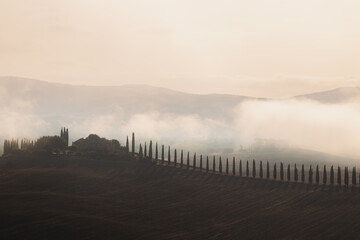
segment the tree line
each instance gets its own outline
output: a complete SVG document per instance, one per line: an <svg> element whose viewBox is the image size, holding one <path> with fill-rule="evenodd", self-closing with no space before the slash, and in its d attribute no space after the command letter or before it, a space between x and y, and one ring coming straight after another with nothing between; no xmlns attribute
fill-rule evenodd
<svg viewBox="0 0 360 240"><path fill-rule="evenodd" d="M133 132L132 137L132 143L131 154L133 159L146 160L163 165L169 165L182 168L203 171L210 173L227 175L240 176L271 180L302 182L302 183L319 184L342 185L349 186L351 182L354 187L360 180L360 174L358 181L357 178L356 166L351 169L351 180L348 166L343 169L339 166L335 167L332 164L329 171L325 163L322 168L316 165L315 170L311 164L307 169L303 163L299 169L296 163L292 168L289 163L286 167L281 161L279 168L275 162L271 168L269 161L265 162L252 160L252 168L248 159L244 164L245 171L243 168L243 163L241 159L238 161L238 165L236 168L236 160L234 156L230 162L227 157L224 163L221 156L212 156L212 164L209 156L204 157L203 155L198 156L195 152L192 158L192 164L190 164L190 152L185 152L180 149L180 156L179 160L177 148L172 150L170 146L167 147L167 158L165 158L165 145L159 146L157 142L153 148L153 143L150 139L149 143L139 144L139 153L135 153L135 136ZM126 145L126 149L130 154L129 139L127 136ZM156 154L153 156L153 149ZM223 168L225 164L225 170Z"/></svg>

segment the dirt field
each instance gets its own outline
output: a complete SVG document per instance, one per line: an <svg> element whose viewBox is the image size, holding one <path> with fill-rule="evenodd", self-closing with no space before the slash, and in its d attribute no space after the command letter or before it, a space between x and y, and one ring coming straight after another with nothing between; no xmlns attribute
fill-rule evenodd
<svg viewBox="0 0 360 240"><path fill-rule="evenodd" d="M360 239L360 194L359 189L332 188L312 185L276 182L257 179L223 176L190 171L183 169L129 161L103 159L99 160L76 157L54 157L46 159L32 159L28 158L16 159L0 159L0 239Z"/></svg>

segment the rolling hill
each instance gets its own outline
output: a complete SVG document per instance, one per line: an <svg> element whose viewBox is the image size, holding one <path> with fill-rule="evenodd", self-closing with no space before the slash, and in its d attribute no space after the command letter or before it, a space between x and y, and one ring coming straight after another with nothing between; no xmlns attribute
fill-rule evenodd
<svg viewBox="0 0 360 240"><path fill-rule="evenodd" d="M327 91L314 93L310 94L296 96L295 98L300 99L307 99L316 101L327 104L337 104L354 101L360 102L360 88L358 87L347 87L345 88L339 88Z"/></svg>
<svg viewBox="0 0 360 240"><path fill-rule="evenodd" d="M70 156L55 156L48 158L0 158L0 239L7 239L357 239L360 233L360 215L359 188L350 189L334 187L332 188L314 185L267 181L258 179L223 176L190 171L182 169L117 159L95 159Z"/></svg>

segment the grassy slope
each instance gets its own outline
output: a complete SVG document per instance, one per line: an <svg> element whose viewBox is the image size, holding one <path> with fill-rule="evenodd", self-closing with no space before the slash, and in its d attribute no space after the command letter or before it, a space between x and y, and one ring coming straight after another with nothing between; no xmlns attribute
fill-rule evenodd
<svg viewBox="0 0 360 240"><path fill-rule="evenodd" d="M109 160L95 160L63 157L62 159L0 159L0 239L160 239L280 239L313 238L356 239L360 234L360 194L357 190L332 189L289 183L284 183L243 178L214 175L149 164Z"/></svg>

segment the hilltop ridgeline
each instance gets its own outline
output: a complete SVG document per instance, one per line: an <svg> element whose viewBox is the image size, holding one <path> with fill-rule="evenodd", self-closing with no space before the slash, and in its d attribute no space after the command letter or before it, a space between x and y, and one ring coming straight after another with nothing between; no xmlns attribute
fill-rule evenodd
<svg viewBox="0 0 360 240"><path fill-rule="evenodd" d="M114 156L124 160L128 160L151 163L157 165L174 167L183 169L222 175L257 178L267 180L294 182L322 185L338 186L355 187L360 181L360 174L357 178L356 166L351 170L347 167L342 168L339 166L335 167L332 165L328 171L327 165L319 166L317 164L315 170L312 165L306 166L303 163L299 169L297 164L284 166L282 162L278 165L275 163L271 167L269 162L258 161L252 160L252 166L251 170L249 160L245 160L243 169L243 161L235 158L223 160L220 156L212 156L212 157L194 154L190 160L190 153L182 150L178 153L177 149L172 150L169 145L167 149L167 158L165 158L165 145L159 146L157 142L154 147L152 141L143 145L140 143L136 153L135 133L132 134L131 145L131 150L130 147L129 138L127 137L125 146L121 146L119 141L114 139L110 140L91 134L86 138L82 138L72 143L72 146L68 146L69 140L69 130L63 127L59 136L44 136L35 141L31 141L27 139L22 139L19 146L19 140L6 140L4 143L4 156L11 155L22 155L26 154L41 155L50 155L54 154L96 156Z"/></svg>

